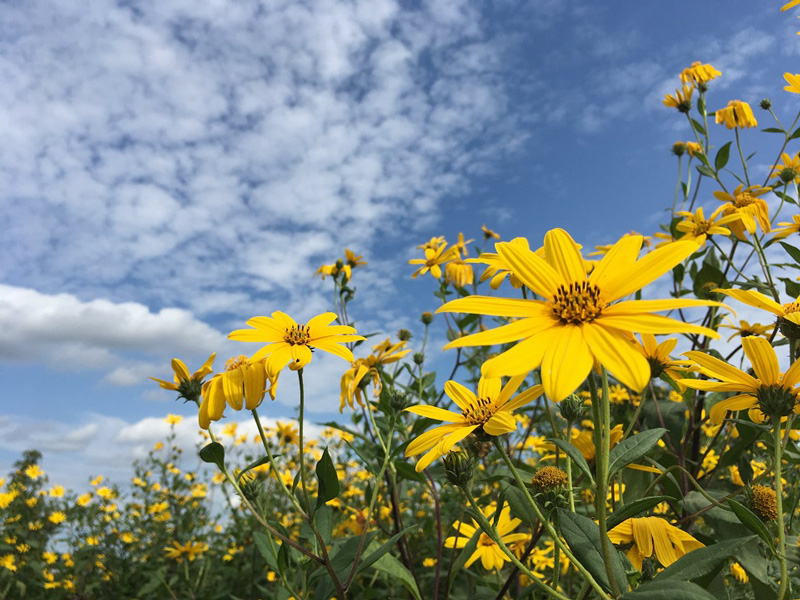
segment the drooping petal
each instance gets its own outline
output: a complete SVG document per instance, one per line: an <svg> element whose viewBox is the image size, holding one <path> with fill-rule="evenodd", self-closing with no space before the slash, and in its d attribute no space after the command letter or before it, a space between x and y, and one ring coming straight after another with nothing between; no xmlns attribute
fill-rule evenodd
<svg viewBox="0 0 800 600"><path fill-rule="evenodd" d="M756 404L757 400L753 395L747 394L740 394L720 401L713 405L709 412L709 417L712 422L717 425L722 423L728 410L736 411L750 408Z"/></svg>
<svg viewBox="0 0 800 600"><path fill-rule="evenodd" d="M583 334L583 327L574 325L567 325L562 327L553 344L546 348L541 367L542 385L548 397L555 402L560 401L577 388L586 378L592 367L594 360Z"/></svg>
<svg viewBox="0 0 800 600"><path fill-rule="evenodd" d="M678 556L668 536L666 528L670 525L665 521L656 517L649 518L654 519L660 523L651 523L651 530L655 549L655 553L658 560L664 567L667 567L676 561Z"/></svg>
<svg viewBox="0 0 800 600"><path fill-rule="evenodd" d="M755 336L742 337L742 345L744 352L750 361L757 378L764 384L769 385L773 385L778 383L780 376L780 370L776 354L770 342L763 338Z"/></svg>
<svg viewBox="0 0 800 600"><path fill-rule="evenodd" d="M639 351L633 341L620 332L600 326L596 322L583 325L584 336L594 357L622 383L637 392L641 392L649 381L651 372L649 363Z"/></svg>
<svg viewBox="0 0 800 600"><path fill-rule="evenodd" d="M722 293L748 305L753 307L760 308L779 316L783 316L784 312L783 307L771 298L761 293L754 290L722 289L716 289L713 291Z"/></svg>
<svg viewBox="0 0 800 600"><path fill-rule="evenodd" d="M643 556L648 557L653 554L653 538L650 525L648 518L632 518L633 540L636 545Z"/></svg>
<svg viewBox="0 0 800 600"><path fill-rule="evenodd" d="M759 381L748 374L716 358L702 352L696 351L688 351L683 354L697 364L706 372L721 380L728 382L741 384L741 391L745 390L755 392L760 386Z"/></svg>
<svg viewBox="0 0 800 600"><path fill-rule="evenodd" d="M793 387L797 386L800 382L800 358L794 362L784 374L782 378L782 384L786 387Z"/></svg>
<svg viewBox="0 0 800 600"><path fill-rule="evenodd" d="M244 379L241 367L224 373L221 378L225 399L230 406L235 410L241 410L243 401L243 383Z"/></svg>
<svg viewBox="0 0 800 600"><path fill-rule="evenodd" d="M333 341L337 338L331 338L330 341L326 338L319 340L313 340L309 342L309 345L329 353L340 357L349 362L353 362L354 358L352 352L347 347L336 341Z"/></svg>
<svg viewBox="0 0 800 600"><path fill-rule="evenodd" d="M429 431L425 432L412 441L406 448L405 453L406 457L414 456L428 450L440 442L446 435L462 426L458 424L449 424L435 427Z"/></svg>
<svg viewBox="0 0 800 600"><path fill-rule="evenodd" d="M179 358L173 358L171 364L173 370L178 381L186 380L190 379L190 375L186 366Z"/></svg>
<svg viewBox="0 0 800 600"><path fill-rule="evenodd" d="M268 356L265 363L265 367L268 375L273 376L286 366L286 365L292 358L292 346L284 342L275 345L275 349ZM261 358L258 351L251 359Z"/></svg>
<svg viewBox="0 0 800 600"><path fill-rule="evenodd" d="M511 413L505 411L501 411L494 414L483 426L485 432L492 436L499 436L516 430L517 426L516 420Z"/></svg>
<svg viewBox="0 0 800 600"><path fill-rule="evenodd" d="M247 364L243 366L244 376L244 384L245 406L247 410L252 410L258 407L264 397L267 381L265 368L261 363Z"/></svg>

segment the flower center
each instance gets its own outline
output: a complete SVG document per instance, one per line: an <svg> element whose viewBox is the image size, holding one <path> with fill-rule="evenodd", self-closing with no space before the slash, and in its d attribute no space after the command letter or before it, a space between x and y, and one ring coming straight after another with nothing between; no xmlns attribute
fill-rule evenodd
<svg viewBox="0 0 800 600"><path fill-rule="evenodd" d="M553 312L564 324L572 323L577 324L584 322L590 322L600 315L606 304L600 298L600 290L597 286L586 281L569 283L569 287L559 286L551 303Z"/></svg>
<svg viewBox="0 0 800 600"><path fill-rule="evenodd" d="M795 313L800 311L800 303L796 302L791 302L793 303L788 303L783 305L784 313L787 314Z"/></svg>
<svg viewBox="0 0 800 600"><path fill-rule="evenodd" d="M309 328L303 325L296 325L285 329L284 341L293 346L296 345L307 345L310 339Z"/></svg>
<svg viewBox="0 0 800 600"><path fill-rule="evenodd" d="M752 204L756 201L756 198L746 191L742 192L734 196L734 207L739 208L745 207Z"/></svg>
<svg viewBox="0 0 800 600"><path fill-rule="evenodd" d="M483 425L494 415L495 411L494 400L487 398L478 398L476 403L471 405L470 407L463 411L463 415L466 421L471 425Z"/></svg>
<svg viewBox="0 0 800 600"><path fill-rule="evenodd" d="M481 535L479 539L478 545L486 547L495 545L494 541L485 533L481 533Z"/></svg>

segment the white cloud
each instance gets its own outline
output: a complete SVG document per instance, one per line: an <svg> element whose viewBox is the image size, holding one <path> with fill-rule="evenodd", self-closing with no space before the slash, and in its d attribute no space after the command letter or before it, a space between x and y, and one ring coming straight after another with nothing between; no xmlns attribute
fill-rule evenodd
<svg viewBox="0 0 800 600"><path fill-rule="evenodd" d="M298 278L307 282L318 263L351 244L369 252L375 241L427 222L441 197L466 188L466 177L478 163L494 163L524 135L514 131L504 88L493 71L501 64L502 45L483 33L479 11L468 1L440 0L412 9L395 0L276 2L242 1L145 3L92 0L78 8L67 0L39 0L23 5L0 5L0 16L17 34L0 39L0 131L7 143L0 178L6 201L0 208L8 254L0 267L0 279L44 291L68 291L85 298L135 299L151 306L186 305L199 314L237 314L264 294L294 298Z"/></svg>
<svg viewBox="0 0 800 600"><path fill-rule="evenodd" d="M141 304L132 302L116 303L101 299L84 302L69 294L50 295L20 287L0 285L0 329L4 332L0 342L0 359L18 362L42 362L68 369L114 369L106 378L110 383L129 386L137 376L142 379L159 367L129 357L132 352L161 357L174 354L208 355L212 352L229 346L225 336L210 326L196 319L185 309L167 308L154 312Z"/></svg>

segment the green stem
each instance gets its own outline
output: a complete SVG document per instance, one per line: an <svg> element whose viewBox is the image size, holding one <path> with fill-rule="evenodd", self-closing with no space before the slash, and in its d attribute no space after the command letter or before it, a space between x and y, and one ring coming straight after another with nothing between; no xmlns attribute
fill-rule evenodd
<svg viewBox="0 0 800 600"><path fill-rule="evenodd" d="M524 564L519 561L511 550L506 545L502 540L496 528L486 518L469 491L466 486L461 486L462 492L475 513L475 516L481 528L497 545L501 550L518 569L528 577L530 581L545 593L558 600L569 600L569 599L541 582Z"/></svg>
<svg viewBox="0 0 800 600"><path fill-rule="evenodd" d="M570 511L574 513L575 511L575 506L573 490L572 463L571 457L566 457L566 471L569 485L568 489L569 497L569 503ZM572 430L572 423L570 420L567 424L567 441L570 441Z"/></svg>
<svg viewBox="0 0 800 600"><path fill-rule="evenodd" d="M780 417L773 416L774 445L775 449L775 463L774 467L775 475L775 485L777 516L776 521L778 528L778 559L780 564L781 574L780 585L777 596L777 600L783 600L787 593L789 585L788 567L785 554L786 539L782 497L783 493L781 475L782 450L781 429L781 424Z"/></svg>
<svg viewBox="0 0 800 600"><path fill-rule="evenodd" d="M779 303L779 295L774 284L767 259L760 241L758 235L753 235L754 247L758 255L761 266L770 288L771 293L775 301Z"/></svg>
<svg viewBox="0 0 800 600"><path fill-rule="evenodd" d="M739 130L738 126L734 128L737 147L743 168L746 182L748 187L751 185L748 172L747 165L746 161L744 157L740 142Z"/></svg>
<svg viewBox="0 0 800 600"><path fill-rule="evenodd" d="M305 471L304 442L304 393L303 368L297 370L298 375L299 389L299 454L300 476L302 491L302 495L304 499L309 520L313 528L313 513L307 491L307 487Z"/></svg>
<svg viewBox="0 0 800 600"><path fill-rule="evenodd" d="M595 457L596 479L595 516L599 525L602 555L611 588L612 594L616 597L621 595L614 573L611 557L612 547L608 536L606 506L606 501L608 493L608 464L610 448L610 409L607 373L605 368L601 368L603 393L602 399L599 397L596 381L592 372L588 378L589 386L592 397L592 411L593 415L596 453Z"/></svg>
<svg viewBox="0 0 800 600"><path fill-rule="evenodd" d="M645 387L640 396L640 400L638 405L635 410L630 422L624 433L622 438L620 441L626 439L633 429L638 418L640 414L646 398L648 387Z"/></svg>
<svg viewBox="0 0 800 600"><path fill-rule="evenodd" d="M534 500L516 468L507 453L499 437L493 438L494 444L513 476L518 486L525 496L527 501L534 511L537 517L542 524L555 545L559 547L566 557L576 568L597 593L603 598L608 598L608 596L599 584L589 572L574 555L564 543L551 523L544 516Z"/></svg>

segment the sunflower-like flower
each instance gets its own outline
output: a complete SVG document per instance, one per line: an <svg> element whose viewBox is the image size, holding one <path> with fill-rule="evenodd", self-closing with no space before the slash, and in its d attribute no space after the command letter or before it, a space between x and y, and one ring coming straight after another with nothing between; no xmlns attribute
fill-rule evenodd
<svg viewBox="0 0 800 600"><path fill-rule="evenodd" d="M725 203L722 207L725 215L737 214L740 218L738 221L734 220L726 222L732 232L740 239L745 239L745 230L751 235L755 235L757 223L765 233L771 230L768 205L761 196L771 191L771 188L756 186L751 186L747 188L740 184L732 194L719 190L714 192L714 197Z"/></svg>
<svg viewBox="0 0 800 600"><path fill-rule="evenodd" d="M483 234L484 240L492 239L501 240L500 235L492 230L487 228L484 223L481 228Z"/></svg>
<svg viewBox="0 0 800 600"><path fill-rule="evenodd" d="M172 368L174 372L174 383L152 377L150 379L159 383L161 388L179 392L179 398L184 398L189 401L197 401L200 395L200 391L202 384L204 378L213 371L212 366L215 356L213 352L203 365L190 376L187 367L180 359L174 358L171 363Z"/></svg>
<svg viewBox="0 0 800 600"><path fill-rule="evenodd" d="M657 560L666 568L682 556L694 550L705 546L689 534L670 524L664 519L658 517L628 518L608 532L609 539L615 544L634 544L626 554L634 566L641 572L643 560L655 554Z"/></svg>
<svg viewBox="0 0 800 600"><path fill-rule="evenodd" d="M687 83L704 84L711 80L715 79L716 77L721 76L721 72L714 68L712 65L708 64L703 65L700 61L696 61L691 64L691 66L683 70L680 75L680 79L682 83Z"/></svg>
<svg viewBox="0 0 800 600"><path fill-rule="evenodd" d="M262 316L254 317L245 323L254 329L242 329L231 332L228 337L233 340L251 342L268 342L251 357L249 362L257 362L266 357L265 365L268 377L272 378L289 363L292 370L297 370L306 366L312 360L312 349L318 349L338 356L350 362L354 360L352 352L342 344L367 339L358 335L353 327L341 325L330 325L337 317L335 313L328 312L315 316L304 325L296 323L291 317L281 311L274 311L270 318Z"/></svg>
<svg viewBox="0 0 800 600"><path fill-rule="evenodd" d="M384 342L373 346L373 354L365 358L359 358L352 362L351 367L343 374L340 384L340 412L342 412L346 404L353 408L355 399L361 406L365 406L364 389L367 381L366 377L370 375L373 385L373 391L375 398L380 395L382 387L381 379L378 367L396 362L409 353L410 349L405 349L406 341L401 341L393 345L388 337Z"/></svg>
<svg viewBox="0 0 800 600"><path fill-rule="evenodd" d="M445 270L446 280L458 287L462 288L473 283L474 275L471 265L466 263L461 257L457 257L446 263Z"/></svg>
<svg viewBox="0 0 800 600"><path fill-rule="evenodd" d="M671 338L658 343L654 335L645 333L641 335L642 344L637 344L638 349L647 360L651 369L651 377L656 378L665 375L676 382L686 376L687 371L691 370L691 365L690 361L684 360L675 360L671 359L670 354L675 348L677 344L677 338ZM682 391L686 388L678 384Z"/></svg>
<svg viewBox="0 0 800 600"><path fill-rule="evenodd" d="M763 338L750 336L742 339L742 346L745 354L751 363L755 377L714 357L699 351L689 351L684 354L697 365L701 373L718 381L691 379L682 379L681 383L692 389L719 392L738 392L738 394L717 402L709 411L709 419L716 424L722 423L727 411L749 410L749 416L754 422L761 423L767 417L784 417L794 412L800 412L798 401L799 390L794 389L800 384L800 359L794 362L785 373L781 374L776 354L770 342Z"/></svg>
<svg viewBox="0 0 800 600"><path fill-rule="evenodd" d="M697 142L687 141L685 145L686 145L686 149L688 154L692 158L696 156L704 153L703 147L699 144Z"/></svg>
<svg viewBox="0 0 800 600"><path fill-rule="evenodd" d="M508 299L476 295L452 301L439 308L436 312L457 312L509 317L518 319L498 328L452 340L445 348L500 344L521 340L518 344L484 363L481 372L486 377L523 374L540 366L544 391L551 400L559 402L583 383L596 361L604 366L622 383L639 393L650 380L650 366L631 338L630 332L661 333L697 333L717 338L718 334L710 329L652 313L684 307L721 305L707 300L676 299L616 301L637 291L671 269L699 248L696 243L678 241L656 250L637 260L643 239L635 234L620 239L589 274L578 246L565 230L555 229L545 234L543 258L520 246L501 242L496 244L497 254L510 266L510 272L544 300Z"/></svg>
<svg viewBox="0 0 800 600"><path fill-rule="evenodd" d="M513 377L502 387L501 378L480 377L477 395L461 384L451 380L445 383L445 392L461 411L460 414L432 406L420 405L407 408L408 412L447 423L436 427L422 434L409 444L404 454L408 457L427 452L417 463L415 471L420 472L433 462L451 450L453 446L479 428L492 437L515 431L518 426L512 412L542 394L542 385L535 385L522 392L512 399L512 397L526 377L527 373Z"/></svg>
<svg viewBox="0 0 800 600"><path fill-rule="evenodd" d="M745 320L740 320L738 326L734 324L721 324L720 327L729 328L735 332L726 340L729 342L737 336L743 337L754 336L769 337L775 325L762 325L758 323L752 323L752 324Z"/></svg>
<svg viewBox="0 0 800 600"><path fill-rule="evenodd" d="M341 274L345 283L352 278L352 269L367 265L369 262L362 261L363 255L356 256L350 249L345 249L345 260L339 259L333 264L327 265L323 265L317 270L316 275L320 275L323 280L327 276L337 277Z"/></svg>
<svg viewBox="0 0 800 600"><path fill-rule="evenodd" d="M677 89L674 96L669 94L665 95L663 102L664 105L671 108L676 108L679 112L688 113L691 109L692 104L691 101L694 89L694 85L688 85L684 84L681 89Z"/></svg>
<svg viewBox="0 0 800 600"><path fill-rule="evenodd" d="M424 251L425 259L411 259L407 262L412 265L421 265L412 275L412 279L429 272L437 279L442 278L442 271L441 266L452 260L460 257L458 245L452 246L448 248L444 238L432 238L429 243L418 247Z"/></svg>
<svg viewBox="0 0 800 600"><path fill-rule="evenodd" d="M171 543L173 545L165 547L165 555L170 558L182 563L184 556L190 561L194 561L198 556L209 550L208 544L204 542L188 542L182 545L176 541Z"/></svg>
<svg viewBox="0 0 800 600"><path fill-rule="evenodd" d="M784 335L789 334L787 337L799 337L795 333L800 332L800 296L791 302L783 304L777 302L771 298L755 290L723 289L716 289L712 291L724 294L750 306L768 311L778 317L777 323ZM785 331L788 327L789 331Z"/></svg>
<svg viewBox="0 0 800 600"><path fill-rule="evenodd" d="M501 569L505 562L511 561L490 536L481 531L476 549L465 564L467 568L480 559L482 565L486 570ZM529 540L531 535L523 533L512 533L515 528L521 524L521 520L510 516L510 507L505 504L500 513L496 526L499 535L503 543L507 546L516 542ZM461 549L465 547L475 533L480 530L478 523L472 519L472 525L457 520L452 527L457 530L457 535L446 538L444 544L445 548L454 548ZM496 504L491 504L483 509L484 515L488 520L492 521L496 511Z"/></svg>
<svg viewBox="0 0 800 600"><path fill-rule="evenodd" d="M800 152L792 156L785 152L781 154L781 162L772 166L770 170L771 173L770 178L779 178L783 184L787 184L792 182L796 183L800 183Z"/></svg>
<svg viewBox="0 0 800 600"><path fill-rule="evenodd" d="M717 110L715 120L717 124L724 124L728 129L741 128L756 128L758 124L756 119L749 104L738 100L731 100L726 107Z"/></svg>
<svg viewBox="0 0 800 600"><path fill-rule="evenodd" d="M698 207L694 213L687 211L680 211L675 214L685 218L676 224L676 229L686 234L680 239L687 240L692 240L699 244L702 248L705 244L708 236L715 235L731 235L731 230L723 225L741 220L741 215L736 212L731 212L723 216L719 216L727 209L724 205L717 208L706 221L704 215L703 207Z"/></svg>
<svg viewBox="0 0 800 600"><path fill-rule="evenodd" d="M505 262L501 256L495 253L483 252L476 258L465 259L467 263L482 264L487 265L479 280L480 283L490 278L490 287L495 290L499 288L504 279L508 276L512 287L518 289L522 287L523 283L511 273L509 265ZM507 243L518 246L522 249L529 250L528 240L524 238L515 238Z"/></svg>
<svg viewBox="0 0 800 600"><path fill-rule="evenodd" d="M792 222L779 222L778 224L781 229L775 230L773 240L783 239L794 233L800 233L800 215L792 215Z"/></svg>
<svg viewBox="0 0 800 600"><path fill-rule="evenodd" d="M268 378L263 360L254 363L249 360L247 356L242 355L238 357L229 359L226 363L225 371L216 375L202 386L202 402L200 406L198 417L200 427L207 430L211 421L217 421L222 418L226 404L235 410L241 410L244 403L246 410L252 410L260 405L265 395L269 381L270 396L274 401L276 390L278 374Z"/></svg>

